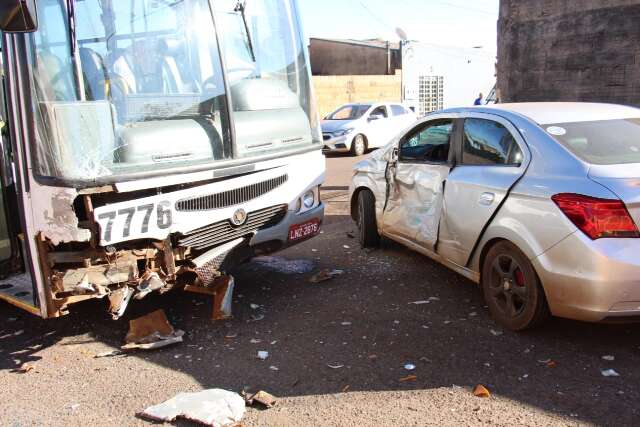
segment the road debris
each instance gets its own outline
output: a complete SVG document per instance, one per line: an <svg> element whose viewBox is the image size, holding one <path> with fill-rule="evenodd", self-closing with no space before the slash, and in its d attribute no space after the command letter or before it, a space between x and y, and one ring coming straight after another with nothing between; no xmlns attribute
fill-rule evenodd
<svg viewBox="0 0 640 427"><path fill-rule="evenodd" d="M418 380L416 375L409 375L404 377L403 377L398 380L401 382L410 382Z"/></svg>
<svg viewBox="0 0 640 427"><path fill-rule="evenodd" d="M249 320L247 321L250 322L255 322L263 320L266 317L262 314L258 314L256 315L251 315Z"/></svg>
<svg viewBox="0 0 640 427"><path fill-rule="evenodd" d="M269 393L265 391L261 390L253 394L249 394L243 391L242 394L245 400L246 405L253 406L257 403L268 409L273 407L277 402L277 398Z"/></svg>
<svg viewBox="0 0 640 427"><path fill-rule="evenodd" d="M122 355L125 353L121 350L116 350L118 349L115 350L107 351L99 353L93 356L95 358L113 357L115 356Z"/></svg>
<svg viewBox="0 0 640 427"><path fill-rule="evenodd" d="M490 329L490 333L495 336L499 336L503 334L503 332L499 330Z"/></svg>
<svg viewBox="0 0 640 427"><path fill-rule="evenodd" d="M408 363L404 365L404 369L410 371L415 369L417 367L414 364Z"/></svg>
<svg viewBox="0 0 640 427"><path fill-rule="evenodd" d="M602 359L606 361L614 361L615 359L616 358L612 355L606 355L602 356Z"/></svg>
<svg viewBox="0 0 640 427"><path fill-rule="evenodd" d="M602 376L607 377L618 377L621 375L618 373L613 369L607 369L601 371Z"/></svg>
<svg viewBox="0 0 640 427"><path fill-rule="evenodd" d="M346 393L350 388L350 385L347 385L343 387L341 391L342 393Z"/></svg>
<svg viewBox="0 0 640 427"><path fill-rule="evenodd" d="M275 371L279 371L279 368L275 366L274 367L273 365L269 367L270 370Z"/></svg>
<svg viewBox="0 0 640 427"><path fill-rule="evenodd" d="M23 373L21 374L27 373L33 370L34 368L34 366L30 363L23 363L20 367L12 371L18 373Z"/></svg>
<svg viewBox="0 0 640 427"><path fill-rule="evenodd" d="M235 284L234 278L230 275L225 275L216 277L209 281L207 286L185 285L184 290L188 292L203 294L212 296L212 311L211 320L225 320L232 317L232 301Z"/></svg>
<svg viewBox="0 0 640 427"><path fill-rule="evenodd" d="M350 249L350 246L348 245L343 245L343 248L346 249Z"/></svg>
<svg viewBox="0 0 640 427"><path fill-rule="evenodd" d="M355 238L355 233L351 231L347 231L349 232L346 232L346 234L348 238L353 238L351 239Z"/></svg>
<svg viewBox="0 0 640 427"><path fill-rule="evenodd" d="M407 304L419 305L428 304L432 301L426 300L421 300L417 301L410 302Z"/></svg>
<svg viewBox="0 0 640 427"><path fill-rule="evenodd" d="M332 369L340 369L344 367L344 365L340 364L328 364L327 366Z"/></svg>
<svg viewBox="0 0 640 427"><path fill-rule="evenodd" d="M269 356L269 352L267 351L258 351L257 355L258 359L262 360L266 360Z"/></svg>
<svg viewBox="0 0 640 427"><path fill-rule="evenodd" d="M549 360L546 364L547 367L549 368L553 368L557 367L557 363L555 361L551 360Z"/></svg>
<svg viewBox="0 0 640 427"><path fill-rule="evenodd" d="M160 404L149 407L139 413L141 417L160 422L172 422L178 418L182 418L208 426L215 427L221 427L240 422L245 412L245 401L239 394L220 389L210 389L192 393L179 393L174 397Z"/></svg>
<svg viewBox="0 0 640 427"><path fill-rule="evenodd" d="M128 286L124 286L112 292L108 297L110 304L109 311L112 316L113 320L118 320L124 313L134 293L134 289Z"/></svg>
<svg viewBox="0 0 640 427"><path fill-rule="evenodd" d="M182 342L183 340L184 331L180 330L174 330L173 326L169 323L163 310L157 310L144 316L134 319L129 322L129 331L125 338L125 344L120 348L127 351L136 349L151 350Z"/></svg>
<svg viewBox="0 0 640 427"><path fill-rule="evenodd" d="M251 309L255 310L261 307L259 306L261 305L251 303L250 305Z"/></svg>
<svg viewBox="0 0 640 427"><path fill-rule="evenodd" d="M262 342L262 340L254 338L253 337L250 341L251 344L258 344Z"/></svg>
<svg viewBox="0 0 640 427"><path fill-rule="evenodd" d="M488 389L484 386L480 384L479 384L474 387L473 392L474 396L484 398L488 398L490 397L490 393Z"/></svg>
<svg viewBox="0 0 640 427"><path fill-rule="evenodd" d="M312 276L309 280L312 283L318 283L330 280L337 276L344 274L344 271L336 269L332 270L324 269Z"/></svg>
<svg viewBox="0 0 640 427"><path fill-rule="evenodd" d="M341 322L341 325L344 326L351 326L352 324L351 322L345 321L346 322Z"/></svg>

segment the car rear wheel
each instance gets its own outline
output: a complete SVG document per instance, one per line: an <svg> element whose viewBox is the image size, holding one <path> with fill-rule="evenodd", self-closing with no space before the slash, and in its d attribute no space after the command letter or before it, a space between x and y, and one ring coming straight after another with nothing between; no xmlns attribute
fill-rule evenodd
<svg viewBox="0 0 640 427"><path fill-rule="evenodd" d="M352 155L357 156L361 156L365 153L367 146L365 137L361 134L357 134L354 138L351 145L351 149L350 150Z"/></svg>
<svg viewBox="0 0 640 427"><path fill-rule="evenodd" d="M368 190L361 190L358 195L358 211L357 224L359 232L359 240L361 247L365 248L378 246L380 241L380 236L378 232L375 211L375 199L373 193Z"/></svg>
<svg viewBox="0 0 640 427"><path fill-rule="evenodd" d="M482 286L485 300L494 319L507 329L517 331L535 327L548 319L550 315L545 295L535 270L527 258L516 246L509 242L504 241L492 246L484 260L482 275Z"/></svg>

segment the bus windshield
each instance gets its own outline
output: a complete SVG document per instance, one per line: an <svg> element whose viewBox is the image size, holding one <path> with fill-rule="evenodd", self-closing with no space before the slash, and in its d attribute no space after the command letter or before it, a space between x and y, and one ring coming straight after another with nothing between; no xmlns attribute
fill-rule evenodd
<svg viewBox="0 0 640 427"><path fill-rule="evenodd" d="M309 79L292 0L215 1L215 11L208 0L88 0L69 2L62 0L41 0L38 7L39 27L31 36L31 59L33 63L33 93L36 124L36 172L41 176L83 181L117 181L120 176L155 173L210 165L223 160L253 156L313 143L314 113L311 109ZM284 129L273 124L273 114L279 113ZM215 24L219 19L223 37L218 41ZM228 80L223 73L221 52L227 62ZM234 120L236 140L232 140L231 124ZM266 124L266 136L256 131ZM296 119L287 122L283 114Z"/></svg>

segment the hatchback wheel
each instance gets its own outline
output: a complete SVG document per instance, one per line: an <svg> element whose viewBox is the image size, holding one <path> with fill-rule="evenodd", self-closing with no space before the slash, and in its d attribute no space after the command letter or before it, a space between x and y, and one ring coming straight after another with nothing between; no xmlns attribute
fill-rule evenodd
<svg viewBox="0 0 640 427"><path fill-rule="evenodd" d="M534 327L546 320L550 315L544 293L536 273L526 256L512 243L504 241L493 246L485 258L482 274L482 286L485 299L493 318L504 327L516 331Z"/></svg>
<svg viewBox="0 0 640 427"><path fill-rule="evenodd" d="M364 135L360 134L359 134L354 137L354 138L351 145L351 154L355 156L361 156L365 153L366 149L366 141Z"/></svg>
<svg viewBox="0 0 640 427"><path fill-rule="evenodd" d="M359 234L359 240L361 247L365 248L379 246L380 236L378 232L375 211L375 199L373 194L368 190L363 190L358 193L358 212L357 223Z"/></svg>

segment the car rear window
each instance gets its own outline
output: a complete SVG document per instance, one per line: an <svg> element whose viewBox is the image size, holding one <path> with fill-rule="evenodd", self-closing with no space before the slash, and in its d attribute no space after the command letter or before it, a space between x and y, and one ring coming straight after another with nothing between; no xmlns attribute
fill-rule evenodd
<svg viewBox="0 0 640 427"><path fill-rule="evenodd" d="M640 118L609 120L551 124L543 126L547 133L579 158L588 163L602 165L640 163Z"/></svg>

